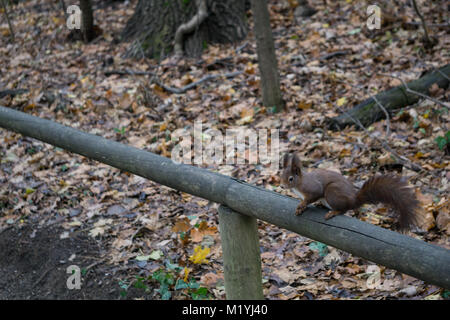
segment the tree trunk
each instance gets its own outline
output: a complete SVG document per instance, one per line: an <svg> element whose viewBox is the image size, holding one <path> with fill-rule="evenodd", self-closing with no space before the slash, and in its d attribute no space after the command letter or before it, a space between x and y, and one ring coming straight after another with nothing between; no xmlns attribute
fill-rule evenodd
<svg viewBox="0 0 450 320"><path fill-rule="evenodd" d="M90 0L80 0L80 8L82 12L82 21L81 30L83 39L85 43L87 43L95 38L94 24L92 5Z"/></svg>
<svg viewBox="0 0 450 320"><path fill-rule="evenodd" d="M267 0L251 0L252 11L254 18L254 32L257 44L258 63L261 76L261 86L264 106L271 108L275 112L279 112L283 110L284 104L281 94L280 87L280 83L277 63L272 32L270 24L270 19L267 4Z"/></svg>
<svg viewBox="0 0 450 320"><path fill-rule="evenodd" d="M123 42L133 40L127 54L128 57L140 57L145 56L159 60L165 57L173 51L175 36L180 26L189 22L198 14L198 1L190 0L139 0L134 13L122 33ZM247 34L246 7L244 0L206 0L207 15L205 19L199 22L191 32L182 35L182 52L189 56L199 56L207 43L229 43L243 40Z"/></svg>

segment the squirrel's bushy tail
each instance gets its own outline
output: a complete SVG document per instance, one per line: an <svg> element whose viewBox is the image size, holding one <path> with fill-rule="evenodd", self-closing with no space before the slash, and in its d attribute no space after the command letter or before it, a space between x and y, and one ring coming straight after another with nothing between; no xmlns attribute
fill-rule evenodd
<svg viewBox="0 0 450 320"><path fill-rule="evenodd" d="M402 230L406 230L412 226L417 224L417 210L419 206L419 202L416 197L414 191L403 178L394 174L389 174L385 175L377 175L370 178L357 193L355 204L357 208L366 203L376 204L380 202L391 206L395 211L398 216L399 225Z"/></svg>

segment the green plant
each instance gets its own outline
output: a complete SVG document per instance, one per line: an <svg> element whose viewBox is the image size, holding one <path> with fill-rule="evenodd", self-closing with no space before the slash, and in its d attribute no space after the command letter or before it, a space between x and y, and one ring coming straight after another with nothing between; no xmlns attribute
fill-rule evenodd
<svg viewBox="0 0 450 320"><path fill-rule="evenodd" d="M150 290L149 289L147 285L143 282L146 280L144 277L136 276L136 281L134 283L134 287L137 289L142 289L146 291L146 292Z"/></svg>
<svg viewBox="0 0 450 320"><path fill-rule="evenodd" d="M448 290L446 290L442 292L442 297L445 299L449 299L450 297L450 291Z"/></svg>
<svg viewBox="0 0 450 320"><path fill-rule="evenodd" d="M188 295L194 300L199 300L206 299L210 298L207 288L199 286L201 285L194 280L196 279L189 278L187 282L180 278L177 279L178 275L184 269L175 263L171 263L170 261L166 261L165 270L159 270L154 272L151 277L152 280L158 282L160 286L156 291L161 295L161 299L166 300L170 299L172 295L172 291L185 290Z"/></svg>
<svg viewBox="0 0 450 320"><path fill-rule="evenodd" d="M162 301L163 300L169 300L171 297L171 291L169 291L169 287L174 284L174 277L172 273L168 273L163 271L164 270L157 270L152 274L151 279L157 281L160 285L159 289L155 290L160 293Z"/></svg>
<svg viewBox="0 0 450 320"><path fill-rule="evenodd" d="M449 148L450 144L450 131L447 131L445 135L444 136L440 136L435 139L435 141L437 144L439 149L442 150L447 147L447 149Z"/></svg>
<svg viewBox="0 0 450 320"><path fill-rule="evenodd" d="M123 136L124 134L125 136L126 127L121 127L123 128L118 129L120 128L114 128L114 131L119 134Z"/></svg>
<svg viewBox="0 0 450 320"><path fill-rule="evenodd" d="M121 288L120 293L121 296L124 297L128 294L127 293L129 286L126 281L119 280L119 287Z"/></svg>
<svg viewBox="0 0 450 320"><path fill-rule="evenodd" d="M167 300L171 299L174 292L178 291L182 291L183 294L187 294L191 299L196 300L210 299L211 295L208 293L208 289L200 286L200 285L195 279L191 278L186 279L187 282L180 278L180 274L184 268L175 263L171 263L169 260L165 260L165 269L160 269L154 272L149 277L136 276L136 279L133 283L133 287L137 289L141 289L148 293L156 286L148 284L152 282L157 285L154 291L160 295L162 300ZM129 288L131 284L125 281L119 280L120 294L122 297L126 297Z"/></svg>

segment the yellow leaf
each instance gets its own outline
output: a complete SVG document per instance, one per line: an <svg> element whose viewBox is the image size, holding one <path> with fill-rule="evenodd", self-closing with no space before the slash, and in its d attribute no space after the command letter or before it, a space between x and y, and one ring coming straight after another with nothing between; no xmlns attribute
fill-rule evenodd
<svg viewBox="0 0 450 320"><path fill-rule="evenodd" d="M206 263L210 262L206 259L206 257L210 252L210 248L206 248L204 249L200 246L198 246L194 248L194 253L193 255L189 257L189 260L196 264Z"/></svg>
<svg viewBox="0 0 450 320"><path fill-rule="evenodd" d="M184 270L184 277L183 279L185 283L188 283L188 276L191 270L190 268L185 267Z"/></svg>
<svg viewBox="0 0 450 320"><path fill-rule="evenodd" d="M297 108L301 109L302 110L306 110L311 108L312 104L312 102L302 101L300 101L297 106Z"/></svg>
<svg viewBox="0 0 450 320"><path fill-rule="evenodd" d="M246 107L241 110L241 118L252 117L254 114L254 109L251 107Z"/></svg>
<svg viewBox="0 0 450 320"><path fill-rule="evenodd" d="M351 150L349 149L344 148L340 151L339 156L339 158L350 157L351 155Z"/></svg>
<svg viewBox="0 0 450 320"><path fill-rule="evenodd" d="M346 98L344 97L339 99L338 99L336 103L337 103L337 107L338 105L339 107L345 104L346 102Z"/></svg>
<svg viewBox="0 0 450 320"><path fill-rule="evenodd" d="M250 75L255 74L256 70L255 69L255 65L254 65L250 62L249 62L246 67L245 69L245 73L250 74Z"/></svg>
<svg viewBox="0 0 450 320"><path fill-rule="evenodd" d="M52 17L53 22L57 25L60 25L62 21L60 18L56 17Z"/></svg>
<svg viewBox="0 0 450 320"><path fill-rule="evenodd" d="M159 129L161 133L162 132L165 131L167 128L168 124L169 123L165 122L161 124Z"/></svg>
<svg viewBox="0 0 450 320"><path fill-rule="evenodd" d="M33 103L32 103L28 104L28 105L24 107L24 111L28 111L33 109L37 106Z"/></svg>
<svg viewBox="0 0 450 320"><path fill-rule="evenodd" d="M415 154L414 158L416 159L420 159L424 157L424 153L420 151L419 151Z"/></svg>

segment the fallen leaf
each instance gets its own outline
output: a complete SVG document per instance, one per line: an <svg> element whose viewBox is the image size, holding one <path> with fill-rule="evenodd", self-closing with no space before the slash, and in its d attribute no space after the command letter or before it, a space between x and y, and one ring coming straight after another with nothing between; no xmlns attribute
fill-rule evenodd
<svg viewBox="0 0 450 320"><path fill-rule="evenodd" d="M193 262L195 264L209 263L209 262L206 258L207 254L208 256L210 252L210 248L204 248L204 249L200 246L198 246L194 248L194 254L189 257L189 260Z"/></svg>

